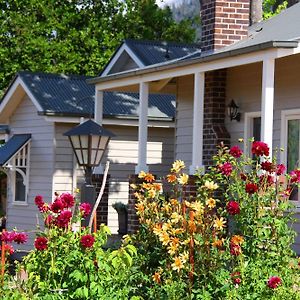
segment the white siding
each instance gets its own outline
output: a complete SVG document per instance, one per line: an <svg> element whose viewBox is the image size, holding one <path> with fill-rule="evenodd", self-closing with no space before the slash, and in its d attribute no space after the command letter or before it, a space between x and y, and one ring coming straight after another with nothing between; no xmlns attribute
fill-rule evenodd
<svg viewBox="0 0 300 300"><path fill-rule="evenodd" d="M121 201L127 204L128 198L128 187L129 189L128 177L133 174L137 163L138 148L138 144L137 140L138 132L136 127L106 126L104 127L111 131L117 136L109 142L108 153L104 156L103 163L109 158L110 164L110 168L109 172L110 178L109 184L108 215L108 225L113 233L117 233L118 227L117 213L111 206L114 202ZM174 158L174 129L158 128L149 128L148 137L148 150L147 154L149 167L150 171L159 177L166 175ZM55 191L62 192L67 191L71 192L73 188L72 174L73 162L73 154L68 139L61 134L72 127L72 125L66 124L58 124L55 126L56 138L56 158L54 182L55 182ZM77 184L79 188L82 181L82 171L77 169Z"/></svg>
<svg viewBox="0 0 300 300"><path fill-rule="evenodd" d="M31 230L36 228L37 220L39 213L34 203L34 197L38 194L43 195L46 201L51 201L52 197L53 154L53 124L45 121L43 117L38 115L36 108L26 95L11 117L9 124L11 130L11 134L31 133L32 137L31 141L30 172L29 182L28 205L24 206L12 204L12 200L11 188L8 189L7 226L10 229L16 227L20 230ZM23 249L28 249L32 247L33 238L33 234L30 234L30 239L28 244ZM8 187L10 187L10 181L8 181ZM23 248L21 246L17 248Z"/></svg>

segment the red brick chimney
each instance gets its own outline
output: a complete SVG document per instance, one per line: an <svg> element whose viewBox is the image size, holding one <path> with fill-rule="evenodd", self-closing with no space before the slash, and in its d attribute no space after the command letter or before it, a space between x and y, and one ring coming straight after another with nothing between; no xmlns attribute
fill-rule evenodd
<svg viewBox="0 0 300 300"><path fill-rule="evenodd" d="M246 37L248 33L247 30L249 25L250 15L250 0L201 0L201 5L202 38L202 52L212 51L219 49L227 45L229 45Z"/></svg>

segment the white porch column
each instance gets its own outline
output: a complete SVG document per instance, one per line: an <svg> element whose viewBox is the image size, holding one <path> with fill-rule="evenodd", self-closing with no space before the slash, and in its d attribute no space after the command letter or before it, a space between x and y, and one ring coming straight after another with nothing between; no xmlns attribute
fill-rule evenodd
<svg viewBox="0 0 300 300"><path fill-rule="evenodd" d="M275 61L272 57L272 59L266 59L263 61L262 84L262 89L261 112L261 140L266 143L267 143L270 149L270 157L272 157L272 153L273 131L273 117L274 95L274 77L275 65Z"/></svg>
<svg viewBox="0 0 300 300"><path fill-rule="evenodd" d="M135 169L135 173L137 174L141 172L142 171L148 172L147 159L147 139L148 133L147 135L148 129L148 108L149 88L149 84L145 82L141 82L139 86L139 117L138 140L138 163Z"/></svg>
<svg viewBox="0 0 300 300"><path fill-rule="evenodd" d="M203 168L203 130L204 108L204 104L205 72L199 73L194 73L194 91L193 114L193 133L192 156L192 164L189 169L189 172L191 175L195 173L198 168Z"/></svg>
<svg viewBox="0 0 300 300"><path fill-rule="evenodd" d="M101 90L97 90L97 86L95 89L95 106L94 119L97 124L102 125L103 117L103 91Z"/></svg>

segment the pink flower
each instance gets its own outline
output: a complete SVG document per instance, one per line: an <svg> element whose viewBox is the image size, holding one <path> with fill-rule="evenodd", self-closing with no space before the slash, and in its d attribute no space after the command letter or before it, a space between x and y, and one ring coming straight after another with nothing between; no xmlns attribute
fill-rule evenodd
<svg viewBox="0 0 300 300"><path fill-rule="evenodd" d="M41 195L37 195L34 200L37 207L39 208L43 206L44 204L43 197Z"/></svg>
<svg viewBox="0 0 300 300"><path fill-rule="evenodd" d="M64 228L62 227L66 227L68 226L70 221L72 217L72 212L68 210L65 210L60 213L60 214L56 219L56 225L59 227Z"/></svg>
<svg viewBox="0 0 300 300"><path fill-rule="evenodd" d="M232 171L232 167L231 163L227 162L218 166L219 169L223 175L228 176L230 175Z"/></svg>
<svg viewBox="0 0 300 300"><path fill-rule="evenodd" d="M56 199L54 199L56 200L52 203L50 208L52 212L57 213L62 210L63 210L64 206L64 203L58 198Z"/></svg>
<svg viewBox="0 0 300 300"><path fill-rule="evenodd" d="M87 217L91 212L91 205L88 203L81 203L79 207L80 212L82 213L83 217Z"/></svg>
<svg viewBox="0 0 300 300"><path fill-rule="evenodd" d="M245 189L248 194L253 194L258 191L258 186L254 183L248 183L247 185L246 183Z"/></svg>
<svg viewBox="0 0 300 300"><path fill-rule="evenodd" d="M70 208L74 206L75 202L74 196L69 193L65 193L61 194L59 198L62 202L65 208Z"/></svg>
<svg viewBox="0 0 300 300"><path fill-rule="evenodd" d="M89 235L85 235L81 237L80 241L81 245L85 248L91 248L93 245L95 241L95 239L92 235L88 234Z"/></svg>
<svg viewBox="0 0 300 300"><path fill-rule="evenodd" d="M235 272L231 274L230 275L232 279L233 283L239 285L241 283L240 272Z"/></svg>
<svg viewBox="0 0 300 300"><path fill-rule="evenodd" d="M4 251L9 253L10 255L14 253L14 249L12 245L6 244L4 246Z"/></svg>
<svg viewBox="0 0 300 300"><path fill-rule="evenodd" d="M277 276L274 276L270 277L267 283L267 285L269 288L274 289L278 287L282 282L280 278Z"/></svg>
<svg viewBox="0 0 300 300"><path fill-rule="evenodd" d="M45 219L45 221L44 222L47 227L49 227L54 224L53 216L52 215L48 215Z"/></svg>
<svg viewBox="0 0 300 300"><path fill-rule="evenodd" d="M283 174L286 169L286 167L282 164L278 164L276 170L276 175L280 176L281 175Z"/></svg>
<svg viewBox="0 0 300 300"><path fill-rule="evenodd" d="M35 240L34 245L37 250L42 251L47 249L48 245L48 239L45 237L37 237Z"/></svg>
<svg viewBox="0 0 300 300"><path fill-rule="evenodd" d="M256 142L253 142L251 151L253 152L251 153L257 156L269 156L269 148L267 144L263 142L259 141L254 141Z"/></svg>
<svg viewBox="0 0 300 300"><path fill-rule="evenodd" d="M300 169L297 169L290 172L291 179L291 183L300 183Z"/></svg>
<svg viewBox="0 0 300 300"><path fill-rule="evenodd" d="M18 233L15 233L14 239L14 243L15 242L18 244L22 244L26 243L28 239L28 235L26 233L22 232Z"/></svg>
<svg viewBox="0 0 300 300"><path fill-rule="evenodd" d="M271 172L274 170L274 164L273 166L272 162L266 161L264 162L262 162L261 165L261 169L266 171Z"/></svg>
<svg viewBox="0 0 300 300"><path fill-rule="evenodd" d="M16 234L13 230L13 232L3 231L5 232L2 232L0 237L2 238L0 240L6 242L4 243L8 243L13 242Z"/></svg>
<svg viewBox="0 0 300 300"><path fill-rule="evenodd" d="M230 244L230 254L234 256L237 256L241 254L242 252L241 246L237 244L231 243Z"/></svg>
<svg viewBox="0 0 300 300"><path fill-rule="evenodd" d="M227 211L230 215L235 215L240 213L240 207L238 202L234 201L229 201L226 207Z"/></svg>
<svg viewBox="0 0 300 300"><path fill-rule="evenodd" d="M236 145L232 147L231 148L229 152L229 154L236 158L239 158L243 153L241 149L240 150L239 146Z"/></svg>

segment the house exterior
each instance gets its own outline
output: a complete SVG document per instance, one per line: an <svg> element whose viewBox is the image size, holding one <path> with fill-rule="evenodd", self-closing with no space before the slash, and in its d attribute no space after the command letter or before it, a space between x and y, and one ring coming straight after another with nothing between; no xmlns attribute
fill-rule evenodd
<svg viewBox="0 0 300 300"><path fill-rule="evenodd" d="M299 164L300 134L300 86L299 82L300 56L299 38L300 34L300 3L296 4L270 20L249 26L250 1L203 0L201 9L202 23L202 48L187 56L151 65L132 71L122 72L115 74L105 74L87 81L96 85L96 105L101 106L102 94L106 91L138 91L140 96L139 125L139 155L136 172L148 169L147 144L147 116L143 107L147 107L148 95L155 92L163 93L175 84L176 96L175 141L175 158L184 160L189 167L190 174L194 174L197 168L209 165L211 157L215 150L215 146L221 141L234 145L239 138L244 138L244 150L248 151L247 139L253 136L267 143L271 148L271 153L279 156L280 162L286 163L289 171ZM239 105L241 121L232 120L226 115L226 110L232 99ZM300 254L300 238L298 234L295 247ZM293 199L296 205L298 214L300 207L299 198ZM300 222L294 225L297 232L300 232ZM281 147L286 150L276 154L276 149Z"/></svg>

